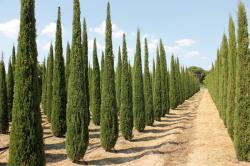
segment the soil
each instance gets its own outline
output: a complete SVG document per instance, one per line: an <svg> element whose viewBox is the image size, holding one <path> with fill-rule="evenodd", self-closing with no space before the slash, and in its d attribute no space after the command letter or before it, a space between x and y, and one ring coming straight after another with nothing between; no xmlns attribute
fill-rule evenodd
<svg viewBox="0 0 250 166"><path fill-rule="evenodd" d="M111 152L105 152L101 147L99 138L100 128L91 124L89 125L90 137L89 146L83 160L75 164L72 163L67 157L65 147L65 138L57 138L53 136L50 129L50 125L47 121L45 115L42 115L42 123L44 130L44 139L46 155L47 165L52 166L61 166L82 165L86 164L91 165L131 165L135 166L139 165L150 166L174 165L201 166L206 165L217 166L228 166L235 165L250 166L250 163L243 162L239 162L236 157L233 144L222 121L219 117L218 112L207 90L203 89L198 93L196 94L177 108L171 111L171 113L162 118L161 122L155 122L153 127L147 126L144 132L140 133L134 130L134 137L131 142L124 140L121 135L120 135L114 150ZM6 165L8 158L8 153L9 135L0 135L0 165Z"/></svg>

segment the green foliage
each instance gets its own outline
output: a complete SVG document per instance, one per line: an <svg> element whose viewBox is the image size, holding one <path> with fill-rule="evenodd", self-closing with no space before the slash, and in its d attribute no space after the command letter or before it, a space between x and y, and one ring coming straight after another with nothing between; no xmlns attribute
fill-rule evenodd
<svg viewBox="0 0 250 166"><path fill-rule="evenodd" d="M249 58L250 60L249 47L249 40L247 16L245 6L240 2L238 10L238 49L237 54L238 52L236 63L236 101L235 120L234 140L237 156L239 160L250 161L250 124L250 88L249 84L250 80L250 63Z"/></svg>
<svg viewBox="0 0 250 166"><path fill-rule="evenodd" d="M133 119L132 100L132 90L131 77L129 71L130 70L128 64L127 48L126 44L125 33L123 36L122 61L122 65L121 78L121 98L120 117L120 126L121 132L123 136L126 140L131 140L133 136Z"/></svg>
<svg viewBox="0 0 250 166"><path fill-rule="evenodd" d="M140 33L138 29L137 34L136 51L135 55L133 73L133 102L134 124L136 129L140 132L144 131L145 125L145 119L144 100L143 79L142 69L141 58L141 52Z"/></svg>
<svg viewBox="0 0 250 166"><path fill-rule="evenodd" d="M188 69L200 82L201 83L203 84L205 79L206 79L206 77L208 73L207 71L200 67L194 66L189 67Z"/></svg>
<svg viewBox="0 0 250 166"><path fill-rule="evenodd" d="M74 162L79 161L84 155L87 149L88 144L89 140L88 123L87 119L86 119L88 111L86 107L86 95L84 83L86 81L84 76L83 63L81 36L80 8L79 0L74 0L73 11L74 11L73 18L73 25L72 44L72 48L70 56L70 72L68 85L67 112L67 121L66 144L66 149L68 157Z"/></svg>
<svg viewBox="0 0 250 166"><path fill-rule="evenodd" d="M90 108L89 110L90 102L89 86L88 67L88 42L87 25L86 20L84 17L83 28L83 37L82 46L83 52L82 50L83 56L83 63L84 79L86 81L82 82L84 83L86 99L86 108L87 110L86 119L89 125L90 121Z"/></svg>
<svg viewBox="0 0 250 166"><path fill-rule="evenodd" d="M7 93L8 109L8 117L10 122L12 118L11 114L12 115L13 102L14 88L14 81L13 70L11 61L9 61L8 69L7 80Z"/></svg>
<svg viewBox="0 0 250 166"><path fill-rule="evenodd" d="M45 100L47 100L46 98L47 90L46 92L47 88L46 73L47 73L46 70L47 72L46 66L45 62L46 64L46 62L44 58L42 73L42 106L43 110L47 109L45 107L47 101Z"/></svg>
<svg viewBox="0 0 250 166"><path fill-rule="evenodd" d="M116 96L118 111L119 112L121 104L121 83L122 67L121 52L120 48L119 46L118 53L118 61L116 71Z"/></svg>
<svg viewBox="0 0 250 166"><path fill-rule="evenodd" d="M41 122L41 118L39 106L39 98L37 88L38 83L37 70L37 56L35 12L35 0L21 0L21 7L20 28L18 42L18 52L17 61L15 67L15 74L14 81L15 79L14 96L12 118L12 124L10 137L9 154L9 160L8 165L13 166L17 166L32 165L41 166L45 165L45 155L44 150L42 129Z"/></svg>
<svg viewBox="0 0 250 166"><path fill-rule="evenodd" d="M68 88L68 83L70 72L70 53L71 51L69 42L67 42L66 53L66 65L65 70L66 84L66 92Z"/></svg>
<svg viewBox="0 0 250 166"><path fill-rule="evenodd" d="M234 122L234 116L235 104L235 100L236 90L235 92L236 84L236 58L237 54L236 45L236 41L235 28L233 20L231 16L230 15L229 26L229 42L228 61L228 84L227 89L228 93L227 98L227 111L226 109L227 125L228 131L231 138L233 138Z"/></svg>
<svg viewBox="0 0 250 166"><path fill-rule="evenodd" d="M51 120L52 101L53 93L52 95L53 89L53 72L54 58L53 47L51 43L50 49L49 56L47 60L47 70L46 79L47 83L46 87L47 87L46 93L47 91L46 98L46 103L45 112L47 116L48 121L50 122Z"/></svg>
<svg viewBox="0 0 250 166"><path fill-rule="evenodd" d="M91 86L92 84L91 91L91 103L92 119L94 124L96 125L100 125L100 116L101 98L100 80L100 71L98 59L97 52L96 39L94 40L93 53L93 64L92 79L91 79L92 81Z"/></svg>
<svg viewBox="0 0 250 166"><path fill-rule="evenodd" d="M8 119L8 106L7 97L6 80L5 68L3 60L3 58L0 62L0 134L6 134L8 131L9 126Z"/></svg>
<svg viewBox="0 0 250 166"><path fill-rule="evenodd" d="M174 57L172 54L171 59L171 68L170 83L170 94L169 92L170 98L170 104L171 108L173 108L177 107L178 103L177 96L178 91L177 88L176 68L175 59L174 61Z"/></svg>
<svg viewBox="0 0 250 166"><path fill-rule="evenodd" d="M117 110L116 99L115 84L115 80L114 63L113 56L112 35L112 26L110 12L110 5L108 1L107 10L106 25L105 52L104 69L102 77L102 85L101 106L101 144L103 148L107 151L110 151L115 146L118 136L118 121Z"/></svg>
<svg viewBox="0 0 250 166"><path fill-rule="evenodd" d="M53 86L52 109L51 116L51 122L52 132L55 136L60 137L64 136L64 135L66 131L66 103L65 74L64 60L63 56L62 37L61 19L61 15L60 6L58 9L58 16L56 33L55 50L55 61L53 67L53 82L52 80Z"/></svg>
<svg viewBox="0 0 250 166"><path fill-rule="evenodd" d="M145 121L146 125L152 126L154 122L154 114L153 97L152 83L151 81L149 68L148 63L149 63L148 60L149 53L148 52L148 45L146 37L145 39L144 50L145 54L144 61L144 87L145 111Z"/></svg>
<svg viewBox="0 0 250 166"><path fill-rule="evenodd" d="M161 87L162 89L161 82L161 67L159 51L158 46L157 48L156 65L155 75L154 86L154 94L153 98L154 102L153 101L154 105L154 116L155 120L159 121L161 120L162 112L162 98L161 94L162 92Z"/></svg>

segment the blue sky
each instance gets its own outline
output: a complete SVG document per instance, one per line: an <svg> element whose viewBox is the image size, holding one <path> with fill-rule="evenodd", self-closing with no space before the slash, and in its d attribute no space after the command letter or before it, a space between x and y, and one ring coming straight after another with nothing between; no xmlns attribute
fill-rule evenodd
<svg viewBox="0 0 250 166"><path fill-rule="evenodd" d="M136 38L135 34L138 27L141 31L141 38L142 44L144 36L148 38L150 53L150 65L152 65L152 60L155 56L155 49L160 37L162 38L167 52L167 58L168 64L172 53L179 57L182 64L189 66L194 65L209 69L216 56L216 51L220 43L223 32L228 32L228 20L229 14L232 14L236 23L237 8L238 0L206 0L208 1L194 0L127 0L110 0L111 6L111 11L113 26L113 34L114 54L117 55L118 46L122 44L122 33L126 33L127 37L128 50L131 63L133 63L133 59ZM38 51L39 53L38 60L41 61L47 56L50 42L54 43L55 29L55 23L57 16L57 7L61 6L62 13L63 35L63 44L65 48L67 41L71 41L73 0L36 0L37 39ZM11 54L12 45L17 43L17 37L19 26L19 20L20 0L5 0L1 0L0 5L0 51L4 53L4 58L6 65ZM86 17L88 26L89 42L89 61L92 62L92 45L94 37L97 37L99 57L104 47L104 22L106 15L106 5L107 1L103 0L80 0L81 6L81 18ZM248 13L250 12L250 1L242 0L245 3ZM115 62L118 60L115 57Z"/></svg>

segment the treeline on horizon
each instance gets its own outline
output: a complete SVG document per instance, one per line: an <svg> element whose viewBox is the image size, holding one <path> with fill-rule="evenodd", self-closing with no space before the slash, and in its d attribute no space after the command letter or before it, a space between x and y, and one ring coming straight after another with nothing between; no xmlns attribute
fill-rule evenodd
<svg viewBox="0 0 250 166"><path fill-rule="evenodd" d="M238 13L237 34L236 31L235 24L233 20L232 16L230 16L229 21L229 38L224 32L222 40L221 45L217 52L217 59L215 63L212 67L211 71L207 78L208 87L214 101L219 111L220 116L228 130L228 132L234 144L238 159L246 161L250 161L250 56L249 43L248 22L246 10L244 4L240 2L238 8Z"/></svg>
<svg viewBox="0 0 250 166"><path fill-rule="evenodd" d="M65 145L68 158L73 162L77 162L83 158L89 144L89 132L88 127L91 121L95 125L100 125L100 138L102 147L107 151L113 151L120 131L125 139L129 141L133 140L133 128L142 133L146 126L153 126L155 120L159 121L168 113L194 94L199 91L199 80L195 78L189 70L181 65L178 58L171 57L170 70L168 70L164 45L161 39L156 52L156 60L153 64L152 74L149 69L147 38L144 39L144 68L142 65L140 31L137 32L136 50L133 67L128 60L126 38L124 33L122 47L118 49L118 63L115 71L114 66L114 60L112 40L112 29L110 5L108 1L107 8L105 42L105 50L102 54L101 64L99 66L97 51L96 38L93 44L93 67L88 66L88 43L87 24L84 18L82 29L79 0L73 0L72 44L67 43L66 62L63 57L61 11L59 6L57 22L55 46L51 45L48 58L44 61L42 65L38 64L37 57L35 11L35 0L21 0L20 25L17 54L13 46L13 53L8 65L7 77L3 58L0 62L0 134L7 134L9 130L9 123L11 123L8 165L45 165L46 161L44 149L43 132L41 121L41 111L45 114L50 123L53 135L57 137L66 137Z"/></svg>

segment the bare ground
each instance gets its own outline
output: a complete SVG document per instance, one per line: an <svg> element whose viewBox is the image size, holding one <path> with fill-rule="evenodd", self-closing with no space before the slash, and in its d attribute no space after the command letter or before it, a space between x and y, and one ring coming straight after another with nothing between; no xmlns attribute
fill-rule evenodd
<svg viewBox="0 0 250 166"><path fill-rule="evenodd" d="M50 129L50 125L43 114L42 117L44 132L44 138L46 154L47 165L56 166L63 165L67 166L74 165L82 165L86 164L91 165L111 165L115 164L120 165L150 165L148 166L159 165L189 165L193 166L214 165L222 166L239 165L250 165L250 164L237 161L232 143L223 124L218 115L218 112L207 90L203 89L176 109L171 111L171 114L165 116L161 122L155 122L154 127L146 127L145 131L141 133L134 131L134 138L131 142L124 140L120 135L113 152L105 152L100 145L99 133L99 127L97 127L92 124L90 126L90 137L89 146L83 160L76 164L73 164L67 157L65 147L65 138L57 138L52 135ZM8 154L8 149L9 135L0 135L0 164L7 164Z"/></svg>

